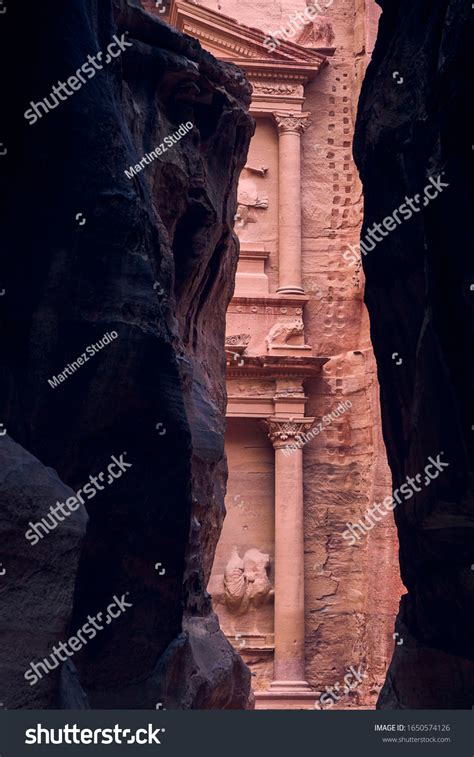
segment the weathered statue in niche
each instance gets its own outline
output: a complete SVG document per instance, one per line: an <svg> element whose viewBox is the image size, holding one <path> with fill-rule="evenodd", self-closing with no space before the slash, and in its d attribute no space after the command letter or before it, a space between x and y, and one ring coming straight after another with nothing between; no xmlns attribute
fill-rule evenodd
<svg viewBox="0 0 474 757"><path fill-rule="evenodd" d="M226 566L224 574L224 601L229 611L239 615L245 613L251 606L258 607L270 601L274 593L268 575L270 560L269 555L261 552L257 548L252 548L246 551L243 558L240 558L237 547L234 546L229 561Z"/></svg>
<svg viewBox="0 0 474 757"><path fill-rule="evenodd" d="M242 227L250 223L256 223L258 220L258 214L256 214L255 209L268 209L269 203L267 194L260 194L256 182L248 174L257 170L249 167L245 167L239 182L238 193L238 203L237 212L235 218L237 227Z"/></svg>

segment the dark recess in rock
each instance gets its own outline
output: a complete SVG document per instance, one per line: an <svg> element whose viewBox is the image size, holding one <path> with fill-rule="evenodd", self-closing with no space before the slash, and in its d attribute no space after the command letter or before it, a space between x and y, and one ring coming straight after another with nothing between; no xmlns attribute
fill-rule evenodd
<svg viewBox="0 0 474 757"><path fill-rule="evenodd" d="M365 216L362 237L409 198L422 193L431 176L450 185L390 233L363 258L366 281L366 297L381 389L383 429L395 489L409 476L422 474L429 457L442 453L449 466L429 487L423 486L416 498L404 500L394 511L399 534L401 574L408 591L402 600L396 628L405 643L397 644L378 706L382 708L471 708L474 701L474 552L473 447L474 434L473 293L474 273L472 246L472 124L470 119L473 18L471 4L462 0L426 1L384 0L377 44L363 86L359 105L354 152L364 186ZM399 366L391 357L395 351L404 360Z"/></svg>
<svg viewBox="0 0 474 757"><path fill-rule="evenodd" d="M29 706L31 689L19 676L25 661L45 656L57 640L63 640L118 596L127 595L133 607L98 634L58 676L34 686L35 707L154 708L159 701L167 708L246 708L249 698L251 674L221 632L205 589L223 519L226 470L223 448L225 397L224 319L232 291L238 251L233 230L237 184L254 126L248 111L250 88L239 68L217 61L198 44L125 0L46 0L24 9L11 5L1 30L12 39L21 39L21 55L15 54L15 78L6 78L11 52L2 46L2 75L8 111L1 137L9 152L2 162L0 217L3 254L0 269L0 284L8 294L0 299L2 350L0 374L0 418L9 432L0 442L0 452L13 439L20 458L37 458L36 466L57 470L58 486L76 491L124 451L132 468L86 503L89 519L78 570L74 558L64 559L60 608L53 600L47 560L33 587L23 586L23 606L37 607L32 590L42 597L43 622L51 628L49 640L20 635L2 645L2 665L15 669L14 682L2 699L11 708ZM58 80L66 81L94 52L105 49L116 33L134 44L33 126L22 117L31 102L47 97ZM178 143L130 180L123 173L188 120L195 126ZM118 337L53 390L47 382L107 333L116 330ZM64 525L35 548L25 542L22 552L55 562L66 533ZM1 544L13 526L7 517L17 499L4 483ZM2 578L2 616L9 619L14 606ZM37 497L35 516L39 519L49 500ZM31 515L19 503L18 524ZM167 571L161 577L154 566L159 562ZM81 226L75 216L81 212L87 221ZM13 564L23 574L22 557ZM14 582L15 568L9 567L8 578Z"/></svg>

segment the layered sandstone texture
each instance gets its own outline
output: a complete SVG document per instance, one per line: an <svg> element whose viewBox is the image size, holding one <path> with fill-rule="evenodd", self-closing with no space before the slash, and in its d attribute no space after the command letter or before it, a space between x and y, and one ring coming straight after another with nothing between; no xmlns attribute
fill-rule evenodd
<svg viewBox="0 0 474 757"><path fill-rule="evenodd" d="M399 534L401 574L408 591L401 603L397 623L399 638L378 704L379 708L471 708L474 698L474 605L473 394L473 275L471 255L472 181L471 171L472 135L465 112L472 96L468 73L472 54L472 10L469 3L449 0L433 4L385 0L377 44L361 91L354 151L364 187L365 213L362 235L410 199L415 201L412 215L396 225L363 259L367 304L381 390L383 432L395 488L421 473L420 492L400 503L394 512ZM428 487L425 481L424 466L439 455L447 465ZM424 188L431 185L430 178L439 183L437 196L425 197Z"/></svg>
<svg viewBox="0 0 474 757"><path fill-rule="evenodd" d="M333 708L374 707L392 654L394 623L402 588L398 568L396 531L391 513L379 523L353 548L342 536L348 522L355 522L391 492L391 482L381 430L378 381L363 298L364 279L359 267L350 267L342 254L359 240L362 212L361 188L352 157L352 140L359 90L377 31L378 9L372 0L333 0L321 18L308 25L301 37L295 33L288 41L310 48L335 49L322 71L301 92L309 122L301 138L302 284L309 301L303 309L304 339L314 355L327 359L319 376L305 381L306 416L315 418L315 425L347 399L353 406L304 447L305 650L306 678L316 694L342 681L350 666L361 666L366 675L361 685ZM259 549L262 564L268 559L270 581L274 583L275 557L274 534L274 453L262 423L245 419L229 419L226 438L230 474L226 503L228 514L216 555L213 589L221 623L252 670L254 690L266 689L272 680L273 667L267 644L275 628L271 591L256 607L229 612L223 603L225 570L231 573L234 559L250 564L247 549ZM280 286L279 192L293 191L291 175L283 176L279 187L278 132L271 118L259 117L240 191L250 208L250 221L244 217L236 224L242 250L259 245L266 251L265 271L271 294ZM268 35L286 27L295 12L305 13L305 1L204 0L203 5ZM246 355L256 355L265 336L257 305L253 324L239 302L232 305L228 318L232 334L252 334ZM243 396L249 391L244 381L229 381L229 398ZM252 387L255 403L265 398L273 388L255 380ZM293 382L285 378L277 387L282 396L298 396ZM247 638L262 639L261 650L250 651ZM256 197L247 200L249 185L257 187ZM264 85L258 82L255 91L259 95ZM270 85L267 92L279 94ZM232 549L238 543L237 558ZM262 591L268 587L262 577Z"/></svg>
<svg viewBox="0 0 474 757"><path fill-rule="evenodd" d="M237 245L232 231L238 179L253 129L248 109L250 90L240 70L211 58L198 44L147 14L137 3L72 0L60 7L53 1L30 6L27 27L11 5L4 31L23 42L15 86L10 82L8 118L1 136L9 154L2 158L2 239L5 252L1 265L2 368L0 374L0 418L8 434L0 436L1 538L1 701L7 707L156 708L246 708L251 676L220 630L205 590L224 513L223 421L225 408L224 321L236 267ZM125 595L132 608L104 628L70 662L30 688L22 677L27 665L48 655L56 642L67 639L93 615L104 611L115 595ZM113 483L104 483L94 498L34 547L23 538L27 522L39 520L57 500L64 501L123 452L130 467ZM58 79L65 81L95 53L106 48L115 34L130 43L123 52L32 126L22 117L30 102L47 98ZM130 180L123 173L189 120L193 129ZM118 336L53 389L47 382L112 330Z"/></svg>
<svg viewBox="0 0 474 757"><path fill-rule="evenodd" d="M308 680L320 691L341 683L350 666L360 667L366 674L361 684L332 708L374 708L392 651L394 618L402 590L397 563L397 538L391 515L384 519L353 547L342 536L347 524L363 518L367 510L390 493L390 478L381 431L378 385L366 311L363 301L364 278L346 264L342 253L358 239L362 217L361 188L352 158L354 123L360 87L377 31L377 12L372 0L335 0L325 13L333 28L335 53L324 73L307 88L306 108L311 111L313 124L303 138L303 282L312 297L306 311L308 340L316 353L331 358L323 367L321 378L308 382L305 387L309 399L306 413L320 421L348 399L353 406L305 447L305 499L307 655Z"/></svg>

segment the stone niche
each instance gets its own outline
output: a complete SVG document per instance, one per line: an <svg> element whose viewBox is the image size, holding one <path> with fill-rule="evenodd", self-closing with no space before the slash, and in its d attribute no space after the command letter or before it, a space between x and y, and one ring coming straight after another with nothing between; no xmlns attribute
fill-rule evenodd
<svg viewBox="0 0 474 757"><path fill-rule="evenodd" d="M278 250L277 246L278 234L278 135L271 119L259 117L256 120L256 130L250 147L248 159L240 178L235 229L240 241L240 254L236 278L235 296L264 296L269 294L270 288L274 291L276 287L278 264Z"/></svg>
<svg viewBox="0 0 474 757"><path fill-rule="evenodd" d="M232 471L226 497L227 515L217 548L209 590L222 627L230 641L241 653L253 672L258 671L258 676L254 677L254 689L264 688L271 681L274 643L274 452L261 421L244 418L230 418L228 422L226 434L226 449L229 467Z"/></svg>

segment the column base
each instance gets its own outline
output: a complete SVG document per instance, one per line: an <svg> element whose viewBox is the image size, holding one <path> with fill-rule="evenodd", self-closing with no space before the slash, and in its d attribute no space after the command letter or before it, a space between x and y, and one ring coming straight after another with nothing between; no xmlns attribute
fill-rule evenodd
<svg viewBox="0 0 474 757"><path fill-rule="evenodd" d="M306 681L273 681L268 689L263 691L255 692L255 709L296 709L300 710L305 709L315 709L316 704L319 699L320 693L312 689Z"/></svg>
<svg viewBox="0 0 474 757"><path fill-rule="evenodd" d="M276 294L280 294L301 295L306 293L302 287L298 287L294 286L296 287L281 287L276 290Z"/></svg>

